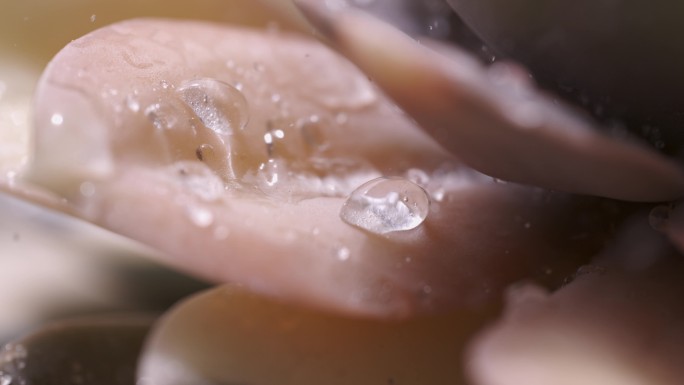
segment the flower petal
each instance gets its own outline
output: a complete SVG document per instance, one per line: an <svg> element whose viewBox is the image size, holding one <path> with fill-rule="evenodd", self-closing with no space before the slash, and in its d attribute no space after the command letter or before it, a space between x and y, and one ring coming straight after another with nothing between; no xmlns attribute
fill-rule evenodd
<svg viewBox="0 0 684 385"><path fill-rule="evenodd" d="M460 312L433 318L428 317L402 321L363 320L332 316L284 304L253 295L232 287L223 287L189 298L164 316L154 329L143 352L139 368L139 378L147 383L172 385L189 384L270 384L293 385L324 384L332 385L351 384L451 384L462 383L462 370L458 363L464 343L469 334L483 320L483 314Z"/></svg>
<svg viewBox="0 0 684 385"><path fill-rule="evenodd" d="M680 383L683 374L684 340L682 295L684 290L680 280L684 269L679 255L661 260L650 268L627 271L619 268L594 265L579 270L575 281L552 295L535 286L517 287L509 293L508 308L502 320L476 339L470 353L470 375L476 385L496 385L519 384L538 385L551 383L561 385L580 384L597 385L656 384L663 385Z"/></svg>
<svg viewBox="0 0 684 385"><path fill-rule="evenodd" d="M597 250L612 217L603 215L602 202L495 182L460 165L380 94L361 73L319 43L285 33L262 32L195 22L139 20L116 24L75 41L58 54L44 74L37 91L35 151L28 178L65 197L82 217L163 251L167 262L209 279L243 284L252 290L327 309L365 315L396 316L484 305L497 300L499 290L519 278L533 276L553 282ZM348 225L338 216L348 194L357 186L379 176L399 176L416 180L433 199L425 223L414 230L383 235L373 234Z"/></svg>
<svg viewBox="0 0 684 385"><path fill-rule="evenodd" d="M322 2L301 0L296 3L325 36L346 56L356 64L445 147L475 169L497 178L575 193L596 195L632 201L655 201L676 199L684 193L684 175L678 166L659 155L632 141L611 138L601 134L577 113L535 90L524 72L510 65L500 63L485 70L469 55L456 48L431 50L391 27L351 8L334 11Z"/></svg>

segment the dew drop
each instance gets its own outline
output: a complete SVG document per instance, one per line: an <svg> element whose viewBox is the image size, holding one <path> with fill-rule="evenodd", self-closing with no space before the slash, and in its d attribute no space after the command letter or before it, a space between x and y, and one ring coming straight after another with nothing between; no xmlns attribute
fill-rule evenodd
<svg viewBox="0 0 684 385"><path fill-rule="evenodd" d="M211 226L214 220L214 217L212 213L209 209L196 207L189 208L188 213L192 222L198 227L205 228Z"/></svg>
<svg viewBox="0 0 684 385"><path fill-rule="evenodd" d="M414 229L422 224L426 218L429 210L430 200L428 194L421 187L405 178L391 177L382 177L370 181L362 185L353 192L343 206L340 212L340 216L343 221L353 226L378 234L383 234Z"/></svg>
<svg viewBox="0 0 684 385"><path fill-rule="evenodd" d="M329 145L325 131L326 123L317 115L311 115L311 116L298 120L297 126L303 140L308 149L314 152L324 151Z"/></svg>
<svg viewBox="0 0 684 385"><path fill-rule="evenodd" d="M266 146L267 154L269 158L274 157L275 153L276 142L283 140L285 137L285 132L281 128L273 127L273 122L269 121L267 124L267 132L264 134L263 139Z"/></svg>
<svg viewBox="0 0 684 385"><path fill-rule="evenodd" d="M204 78L184 82L177 90L183 100L193 111L206 127L221 135L228 135L245 128L248 122L248 107L246 99L239 89L221 81L209 78Z"/></svg>
<svg viewBox="0 0 684 385"><path fill-rule="evenodd" d="M156 103L147 107L144 112L146 116L156 129L161 130L173 129L178 121L178 111L170 105L162 103Z"/></svg>
<svg viewBox="0 0 684 385"><path fill-rule="evenodd" d="M63 115L56 113L52 115L50 121L53 125L58 126L62 125L64 120Z"/></svg>
<svg viewBox="0 0 684 385"><path fill-rule="evenodd" d="M658 231L663 231L667 226L671 213L672 209L672 205L660 205L655 207L650 211L649 218L649 223L652 228Z"/></svg>
<svg viewBox="0 0 684 385"><path fill-rule="evenodd" d="M337 249L336 254L337 258L341 261L348 261L351 255L351 251L346 247L339 247L341 248Z"/></svg>

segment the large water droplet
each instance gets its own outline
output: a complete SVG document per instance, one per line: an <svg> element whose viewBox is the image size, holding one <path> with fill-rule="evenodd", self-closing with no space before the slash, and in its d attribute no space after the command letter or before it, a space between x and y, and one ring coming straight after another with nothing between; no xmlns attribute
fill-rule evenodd
<svg viewBox="0 0 684 385"><path fill-rule="evenodd" d="M430 200L428 194L421 187L407 179L394 177L390 178L382 177L366 183L355 190L344 204L340 212L341 219L351 225L378 234L383 234L414 229L422 224L426 218L429 211Z"/></svg>
<svg viewBox="0 0 684 385"><path fill-rule="evenodd" d="M194 112L206 127L221 135L228 135L245 128L249 120L247 102L243 94L236 88L228 84L215 79L205 78L184 82L177 90L183 100Z"/></svg>

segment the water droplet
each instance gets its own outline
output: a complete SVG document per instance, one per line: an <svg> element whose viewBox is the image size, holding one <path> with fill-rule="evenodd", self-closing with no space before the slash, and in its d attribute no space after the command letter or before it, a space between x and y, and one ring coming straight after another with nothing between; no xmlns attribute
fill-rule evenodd
<svg viewBox="0 0 684 385"><path fill-rule="evenodd" d="M279 167L279 163L273 159L269 159L266 163L262 163L259 168L260 184L263 190L267 190L270 188L275 186L279 182L280 178Z"/></svg>
<svg viewBox="0 0 684 385"><path fill-rule="evenodd" d="M279 103L282 99L281 95L277 93L273 93L270 98L272 103Z"/></svg>
<svg viewBox="0 0 684 385"><path fill-rule="evenodd" d="M224 240L228 238L230 234L230 230L227 227L223 226L219 226L214 229L214 233L213 234L215 239L218 240Z"/></svg>
<svg viewBox="0 0 684 385"><path fill-rule="evenodd" d="M216 79L205 78L184 82L177 90L183 100L193 111L206 127L221 135L228 135L245 128L248 122L248 108L246 99L239 89Z"/></svg>
<svg viewBox="0 0 684 385"><path fill-rule="evenodd" d="M407 179L394 177L393 178L381 177L364 184L353 192L343 206L340 212L341 219L351 225L378 234L384 234L397 231L411 230L422 224L428 215L430 201L427 193L419 186Z"/></svg>
<svg viewBox="0 0 684 385"><path fill-rule="evenodd" d="M407 171L406 174L407 179L423 187L426 187L430 181L430 178L427 173L420 169L412 168Z"/></svg>
<svg viewBox="0 0 684 385"><path fill-rule="evenodd" d="M445 189L443 188L439 188L433 192L431 194L433 199L437 202L441 202L444 200L446 193Z"/></svg>
<svg viewBox="0 0 684 385"><path fill-rule="evenodd" d="M297 126L306 146L312 151L317 152L323 151L328 148L329 144L325 133L326 123L317 115L312 115L298 121Z"/></svg>
<svg viewBox="0 0 684 385"><path fill-rule="evenodd" d="M253 67L255 71L260 72L264 72L265 68L265 66L263 63L259 62L255 62L254 64L253 62Z"/></svg>
<svg viewBox="0 0 684 385"><path fill-rule="evenodd" d="M59 114L60 113L56 113L52 115L50 121L53 125L58 126L62 125L64 120L63 115Z"/></svg>
<svg viewBox="0 0 684 385"><path fill-rule="evenodd" d="M92 14L90 17L90 22L93 23L96 21L96 14Z"/></svg>
<svg viewBox="0 0 684 385"><path fill-rule="evenodd" d="M673 207L670 205L660 205L655 207L650 211L649 218L649 223L653 229L659 231L663 231L667 227L669 220Z"/></svg>
<svg viewBox="0 0 684 385"><path fill-rule="evenodd" d="M268 131L265 133L263 138L266 145L267 153L268 157L271 158L275 155L275 148L276 142L285 139L285 133L282 129L273 127L273 121L268 121L267 124Z"/></svg>
<svg viewBox="0 0 684 385"><path fill-rule="evenodd" d="M192 222L197 226L203 228L209 227L213 223L214 219L213 213L209 209L198 207L192 207L188 209L188 213Z"/></svg>
<svg viewBox="0 0 684 385"><path fill-rule="evenodd" d="M127 108L133 112L138 112L140 109L140 104L136 97L132 94L128 94L126 98L126 104Z"/></svg>
<svg viewBox="0 0 684 385"><path fill-rule="evenodd" d="M174 128L174 127L178 121L178 111L173 106L163 103L156 103L149 106L145 109L145 115L157 130L166 130Z"/></svg>
<svg viewBox="0 0 684 385"><path fill-rule="evenodd" d="M350 250L346 247L342 247L338 249L337 250L336 255L339 260L342 261L346 261L350 258L351 254Z"/></svg>
<svg viewBox="0 0 684 385"><path fill-rule="evenodd" d="M160 84L163 90L164 89L175 88L166 80L162 80L161 79Z"/></svg>
<svg viewBox="0 0 684 385"><path fill-rule="evenodd" d="M3 374L1 371L0 373L0 385L11 385L13 380L11 376L8 374Z"/></svg>

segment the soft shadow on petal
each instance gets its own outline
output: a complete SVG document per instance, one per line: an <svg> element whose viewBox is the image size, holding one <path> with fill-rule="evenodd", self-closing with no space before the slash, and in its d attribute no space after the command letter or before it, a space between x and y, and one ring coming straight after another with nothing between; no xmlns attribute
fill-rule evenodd
<svg viewBox="0 0 684 385"><path fill-rule="evenodd" d="M483 313L461 312L433 318L429 317L403 321L384 321L351 319L323 314L259 297L233 287L222 287L188 299L164 316L154 329L143 352L139 369L139 380L151 385L210 384L312 385L317 384L339 385L348 384L368 385L375 384L437 385L463 383L459 360L466 337L483 321Z"/></svg>
<svg viewBox="0 0 684 385"><path fill-rule="evenodd" d="M65 197L83 218L162 250L168 263L206 278L243 284L252 290L327 309L365 315L398 316L488 304L497 300L501 288L524 277L540 277L552 285L599 249L613 219L611 205L598 199L584 199L493 181L462 166L378 92L362 73L319 43L284 33L264 32L193 22L138 20L112 25L73 42L51 62L37 91L35 150L28 178ZM357 186L380 175L412 177L433 196L427 222L412 231L384 235L372 234L345 224L338 216L347 195ZM215 109L210 99L224 103L225 110ZM245 128L230 122L246 122Z"/></svg>
<svg viewBox="0 0 684 385"><path fill-rule="evenodd" d="M672 385L681 383L684 361L684 307L681 300L684 290L681 279L684 269L680 255L673 253L662 236L650 235L642 228L641 236L634 237L633 228L626 233L622 245L614 245L613 252L627 253L627 261L622 259L622 255L605 255L593 265L585 266L578 271L573 282L552 295L535 286L517 286L509 291L507 309L502 319L475 340L469 354L469 373L476 385L525 384L529 385L556 384L618 385L645 384ZM633 250L640 249L642 241L655 247L645 252L651 254L636 259Z"/></svg>
<svg viewBox="0 0 684 385"><path fill-rule="evenodd" d="M632 201L655 201L676 199L684 193L684 172L675 164L631 140L611 138L601 134L580 115L534 89L526 73L511 65L497 64L486 70L467 54L455 47L436 51L423 46L397 30L359 11L350 9L333 11L322 2L297 1L301 8L322 33L346 56L356 64L445 147L471 166L487 174L503 179L576 193L596 195Z"/></svg>

